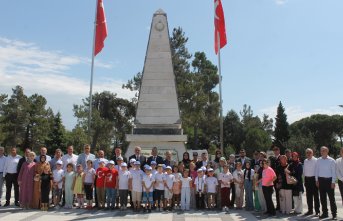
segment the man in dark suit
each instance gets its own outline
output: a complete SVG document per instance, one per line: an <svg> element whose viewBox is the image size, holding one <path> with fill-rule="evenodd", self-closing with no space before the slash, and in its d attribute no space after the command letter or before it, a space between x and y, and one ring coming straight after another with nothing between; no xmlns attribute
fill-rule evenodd
<svg viewBox="0 0 343 221"><path fill-rule="evenodd" d="M119 165L117 163L117 159L118 157L122 157L123 158L123 162L127 163L127 159L126 157L122 155L122 151L120 147L116 147L114 152L114 156L110 159L113 160L115 163L115 165Z"/></svg>
<svg viewBox="0 0 343 221"><path fill-rule="evenodd" d="M240 152L240 157L235 161L237 162L241 162L242 164L242 169L245 169L245 166L246 162L251 162L251 159L247 157L246 158L246 153L245 149L241 149Z"/></svg>
<svg viewBox="0 0 343 221"><path fill-rule="evenodd" d="M160 164L163 164L164 162L163 158L160 156L158 156L158 152L157 147L153 147L151 152L151 156L149 158L148 156L147 163L149 165L151 165L151 161L154 161L158 164L156 165Z"/></svg>
<svg viewBox="0 0 343 221"><path fill-rule="evenodd" d="M135 154L134 154L129 157L129 162L131 159L135 159L136 161L140 161L141 165L141 168L144 172L144 166L146 163L146 157L141 154L141 147L137 146L135 148Z"/></svg>
<svg viewBox="0 0 343 221"><path fill-rule="evenodd" d="M198 161L194 164L196 164L196 168L197 170L204 166L204 167L208 167L207 166L209 162L208 161L208 157L207 152L206 154L205 152L201 154L201 161Z"/></svg>
<svg viewBox="0 0 343 221"><path fill-rule="evenodd" d="M276 175L276 177L278 177L277 168L279 167L280 163L280 148L277 146L273 146L273 148L274 156L271 156L269 159L271 163L270 167L275 171ZM275 184L279 181L278 180L277 178L274 182L274 187L276 195L276 201L277 203L276 210L280 210L280 202L279 189L276 188L277 185Z"/></svg>

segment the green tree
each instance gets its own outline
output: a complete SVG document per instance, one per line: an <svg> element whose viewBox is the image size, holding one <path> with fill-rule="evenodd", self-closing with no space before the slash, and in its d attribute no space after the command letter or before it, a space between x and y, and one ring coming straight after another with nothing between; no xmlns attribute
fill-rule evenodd
<svg viewBox="0 0 343 221"><path fill-rule="evenodd" d="M280 147L281 152L282 154L287 146L287 141L288 141L290 137L289 130L289 125L287 121L287 116L285 112L285 109L280 100L277 110L277 114L275 120L274 140L273 143L278 146Z"/></svg>
<svg viewBox="0 0 343 221"><path fill-rule="evenodd" d="M46 142L46 145L50 154L53 154L55 149L59 148L63 150L61 151L65 151L66 149L66 131L64 126L62 123L61 115L59 111L53 118L53 124L51 125L52 129L51 129Z"/></svg>
<svg viewBox="0 0 343 221"><path fill-rule="evenodd" d="M241 122L240 118L237 113L233 110L230 110L224 118L223 126L224 128L224 147L231 146L235 153L239 151L243 142L245 138L243 127L243 125ZM224 154L228 155L231 153L226 153Z"/></svg>
<svg viewBox="0 0 343 221"><path fill-rule="evenodd" d="M84 144L89 143L89 138L87 133L86 130L78 125L76 125L74 129L71 131L66 131L66 146L64 146L62 150L65 151L67 150L65 149L67 145L72 145L74 146L74 150L76 153L80 153L84 150L83 149Z"/></svg>
<svg viewBox="0 0 343 221"><path fill-rule="evenodd" d="M47 101L43 96L36 94L31 95L27 100L28 104L26 111L28 115L27 118L28 122L25 126L25 131L26 131L23 143L23 147L30 147L35 150L39 148L40 146L45 145L48 139L48 135L50 132L51 125L53 120L53 112L51 108L46 108Z"/></svg>
<svg viewBox="0 0 343 221"><path fill-rule="evenodd" d="M130 101L117 97L117 95L107 91L100 93L96 93L93 97L92 108L93 106L91 126L92 147L97 148L108 148L113 145L115 139L116 140L121 143L125 140L125 134L130 132L132 128L132 120L135 113L135 108L134 104ZM77 126L82 128L86 131L88 123L88 111L89 103L88 99L84 99L82 105L74 105L74 114L78 120L78 124Z"/></svg>
<svg viewBox="0 0 343 221"><path fill-rule="evenodd" d="M2 121L1 121L3 132L4 130L5 137L3 141L4 146L15 146L19 145L23 143L26 132L26 126L28 122L28 116L27 109L28 104L27 97L24 93L23 87L17 86L11 91L13 92L11 96L8 100L3 99L2 104Z"/></svg>

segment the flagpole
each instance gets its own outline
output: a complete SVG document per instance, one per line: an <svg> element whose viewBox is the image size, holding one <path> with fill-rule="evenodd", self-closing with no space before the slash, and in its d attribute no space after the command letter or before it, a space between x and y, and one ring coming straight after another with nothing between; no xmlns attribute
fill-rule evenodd
<svg viewBox="0 0 343 221"><path fill-rule="evenodd" d="M220 34L217 30L217 37L218 55L218 65L219 83L219 90L220 108L220 149L223 155L224 152L223 145L223 116L222 99L222 82L221 67L220 50Z"/></svg>
<svg viewBox="0 0 343 221"><path fill-rule="evenodd" d="M94 64L95 54L94 56L95 48L95 42L97 19L97 14L98 0L96 0L95 15L94 25L93 38L93 44L92 55L91 72L90 84L89 99L89 107L88 124L88 130L89 140L91 143L91 128L92 110L92 98L93 82Z"/></svg>

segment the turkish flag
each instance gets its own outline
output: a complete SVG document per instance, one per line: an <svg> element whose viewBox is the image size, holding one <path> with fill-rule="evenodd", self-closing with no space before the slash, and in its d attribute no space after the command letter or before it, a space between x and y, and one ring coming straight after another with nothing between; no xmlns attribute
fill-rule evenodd
<svg viewBox="0 0 343 221"><path fill-rule="evenodd" d="M222 48L227 44L226 32L225 27L225 21L224 14L222 6L221 0L214 0L214 4L215 12L214 18L215 32L214 31L215 38L215 42L214 46L216 55L218 52L218 47L219 45L221 49ZM220 39L220 43L217 41Z"/></svg>
<svg viewBox="0 0 343 221"><path fill-rule="evenodd" d="M103 0L97 0L97 9L96 24L95 45L94 56L95 56L101 51L104 46L104 41L107 36L107 28L105 15L103 3Z"/></svg>

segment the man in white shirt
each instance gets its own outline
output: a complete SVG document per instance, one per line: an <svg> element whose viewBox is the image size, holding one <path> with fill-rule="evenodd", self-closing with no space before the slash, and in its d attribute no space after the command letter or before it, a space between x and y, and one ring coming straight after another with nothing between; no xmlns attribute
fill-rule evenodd
<svg viewBox="0 0 343 221"><path fill-rule="evenodd" d="M306 217L313 214L313 202L314 200L315 211L316 217L320 212L320 207L318 189L316 185L315 176L315 169L317 160L318 159L313 156L313 150L309 148L307 150L306 148L306 153L307 159L305 159L304 164L304 169L303 171L305 183L306 193L307 202L308 208L308 212L305 213Z"/></svg>
<svg viewBox="0 0 343 221"><path fill-rule="evenodd" d="M340 155L341 157L336 160L336 170L338 181L339 189L341 194L342 202L342 206L343 204L343 146L340 151Z"/></svg>
<svg viewBox="0 0 343 221"><path fill-rule="evenodd" d="M71 145L70 144L67 148L67 154L63 155L62 160L63 165L63 169L64 171L68 170L66 168L69 163L72 163L74 165L74 169L75 171L76 167L78 156L73 153L73 146Z"/></svg>
<svg viewBox="0 0 343 221"><path fill-rule="evenodd" d="M16 207L17 206L21 206L19 204L19 188L17 178L18 178L17 167L18 163L21 158L21 156L17 155L17 151L16 147L12 147L11 149L11 153L6 159L4 167L3 176L4 178L5 176L6 184L6 202L4 206L9 206L10 202L11 195L12 185L14 186L15 202Z"/></svg>
<svg viewBox="0 0 343 221"><path fill-rule="evenodd" d="M35 159L36 161L34 162L40 162L40 157L41 155L45 155L46 157L46 162L50 162L51 161L51 157L48 155L47 154L47 148L45 147L41 147L40 150L40 155L37 155Z"/></svg>
<svg viewBox="0 0 343 221"><path fill-rule="evenodd" d="M1 201L3 189L3 184L5 180L4 179L3 174L6 158L4 155L4 147L0 147L0 207L1 205Z"/></svg>
<svg viewBox="0 0 343 221"><path fill-rule="evenodd" d="M327 197L328 195L330 202L330 208L333 216L332 220L337 220L337 208L335 200L335 193L334 193L336 178L336 163L334 159L329 156L328 157L329 151L328 147L323 146L320 150L321 156L317 161L316 165L315 174L316 184L319 189L320 193L320 199L322 207L322 214L319 219L323 219L328 218Z"/></svg>

